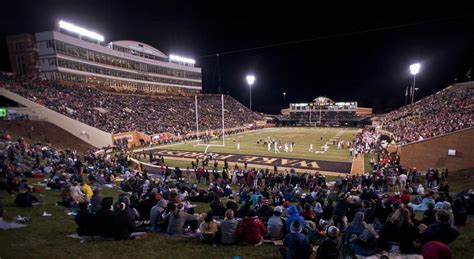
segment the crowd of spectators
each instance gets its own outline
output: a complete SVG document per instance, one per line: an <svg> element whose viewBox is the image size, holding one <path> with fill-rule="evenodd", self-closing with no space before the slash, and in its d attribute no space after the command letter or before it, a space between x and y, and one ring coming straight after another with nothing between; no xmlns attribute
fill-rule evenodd
<svg viewBox="0 0 474 259"><path fill-rule="evenodd" d="M413 104L404 106L389 113L383 116L380 121L384 129L393 134L396 142L408 143L442 135L451 132L474 126L474 92L469 88L455 86L449 87L422 99Z"/></svg>
<svg viewBox="0 0 474 259"><path fill-rule="evenodd" d="M23 76L24 77L4 78L0 81L0 86L67 116L110 133L137 131L144 132L148 134L167 133L183 135L196 131L195 96L169 96L138 93L120 92L108 87L95 87L87 85L76 85L72 86L64 85L58 82ZM221 103L221 95L201 94L198 98L199 131L222 129L221 116L222 112ZM225 128L241 127L251 124L256 120L263 119L260 115L251 111L229 95L224 95Z"/></svg>
<svg viewBox="0 0 474 259"><path fill-rule="evenodd" d="M48 146L39 144L31 145L21 140L15 141L2 141L0 185L14 195L18 191L32 194L35 190L25 182L16 179L43 174L47 188L60 190L58 204L74 210L78 235L93 240L98 237L119 240L146 238L147 232L200 239L209 244L236 244L259 245L265 242L282 242L281 253L284 258L309 258L315 248L318 258L339 258L346 254L369 256L383 252L426 255L434 251L453 255L449 246L459 235L458 227L465 225L467 214L474 214L474 195L466 191L458 194L451 193L447 183L448 171L429 170L423 180L415 169L406 169L400 166L397 159L379 151L379 159L372 163L373 171L365 174L337 178L330 182L317 172L297 173L293 170L266 169L258 170L245 166L231 166L225 161L220 166L218 161L200 167L200 161L195 161L186 169L168 168L163 158L159 161L163 165L160 173L153 175L132 168L128 159L139 154L123 153L105 155L90 151L82 156L71 150L59 151ZM101 197L101 188L118 188L123 192L117 197ZM205 213L199 214L196 205L208 203ZM371 132L360 136L361 141L370 142ZM424 213L421 220L415 217L415 210Z"/></svg>

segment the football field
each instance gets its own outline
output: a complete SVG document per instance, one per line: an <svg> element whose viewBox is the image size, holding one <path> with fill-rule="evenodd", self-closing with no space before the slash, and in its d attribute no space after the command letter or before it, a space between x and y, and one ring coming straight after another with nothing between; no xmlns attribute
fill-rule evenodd
<svg viewBox="0 0 474 259"><path fill-rule="evenodd" d="M352 142L357 131L355 128L267 128L265 129L255 130L226 136L225 141L225 146L222 146L222 139L213 139L208 144L201 143L198 145L197 141L191 141L187 143L180 143L165 145L150 149L152 153L164 155L165 157L191 159L196 158L202 158L205 152L212 153L214 158L221 160L225 159L231 162L247 163L264 166L277 166L287 168L298 168L303 170L312 169L319 169L323 171L334 172L349 173L352 161L349 150L347 146L347 141ZM262 142L267 138L274 139L278 142L282 142L278 154L273 147L269 150L267 145ZM344 148L339 148L333 144L333 140L337 142L342 140L344 143ZM284 149L285 143L289 145L294 142L294 146L292 151L288 150L287 153ZM314 149L310 151L311 143Z"/></svg>

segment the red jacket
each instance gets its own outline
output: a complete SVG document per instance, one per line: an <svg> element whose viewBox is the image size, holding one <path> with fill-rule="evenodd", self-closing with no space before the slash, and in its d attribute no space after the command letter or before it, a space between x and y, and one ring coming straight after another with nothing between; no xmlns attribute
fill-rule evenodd
<svg viewBox="0 0 474 259"><path fill-rule="evenodd" d="M244 218L238 226L236 230L236 235L242 237L247 244L258 244L262 239L263 235L265 235L266 231L265 227L261 220L257 217L251 217L249 218Z"/></svg>

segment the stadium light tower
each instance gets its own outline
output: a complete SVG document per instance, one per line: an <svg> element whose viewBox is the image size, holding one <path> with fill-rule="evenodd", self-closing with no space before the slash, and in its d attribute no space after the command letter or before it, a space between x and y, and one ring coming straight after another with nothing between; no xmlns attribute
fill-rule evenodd
<svg viewBox="0 0 474 259"><path fill-rule="evenodd" d="M414 101L415 87L416 79L416 75L419 73L421 66L419 63L415 63L415 64L410 65L409 70L410 68L410 73L414 76L413 81L412 87L411 90L411 101L412 105Z"/></svg>
<svg viewBox="0 0 474 259"><path fill-rule="evenodd" d="M184 57L176 55L170 54L169 56L169 60L172 61L174 61L182 63L194 65L197 62L193 59Z"/></svg>
<svg viewBox="0 0 474 259"><path fill-rule="evenodd" d="M60 29L62 29L78 34L80 38L84 36L94 40L97 40L99 43L104 41L104 36L96 33L92 31L87 30L83 28L67 22L61 20L58 24Z"/></svg>
<svg viewBox="0 0 474 259"><path fill-rule="evenodd" d="M285 107L286 103L286 92L283 92L284 101L283 105L284 104Z"/></svg>
<svg viewBox="0 0 474 259"><path fill-rule="evenodd" d="M247 75L246 78L248 84L250 89L250 110L252 110L252 85L255 81L255 76L253 75Z"/></svg>

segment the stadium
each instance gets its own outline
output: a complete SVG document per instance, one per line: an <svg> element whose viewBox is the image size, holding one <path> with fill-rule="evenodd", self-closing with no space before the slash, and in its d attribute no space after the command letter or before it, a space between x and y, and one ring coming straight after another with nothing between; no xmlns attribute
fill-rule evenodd
<svg viewBox="0 0 474 259"><path fill-rule="evenodd" d="M140 15L133 18L137 27L118 22L120 29L104 18L101 25L78 18L59 19L5 29L3 51L0 79L0 230L0 258L29 257L108 257L288 258L470 258L474 252L467 244L474 238L471 230L474 223L474 82L471 77L473 37L462 29L473 24L472 15L419 22L393 17L400 25L358 30L340 34L335 26L333 35L294 40L269 36L269 41L258 41L261 31L256 30L251 38L236 40L235 33L246 21L232 21L209 15L217 24L210 25L206 40L191 16L180 27L177 10L169 9L172 22L152 32ZM414 60L405 58L396 51L406 50L403 40L392 38L400 32L419 44ZM430 37L444 38L440 45L424 49ZM361 73L363 64L378 62L371 72ZM427 36L411 34L422 27L430 31ZM339 66L351 67L354 71L339 74ZM400 79L394 80L393 70L401 67ZM212 32L229 29L216 40ZM467 47L458 50L451 46L462 41ZM338 46L351 42L352 53ZM384 41L372 50L367 43ZM187 30L192 37L181 36L180 30ZM384 44L394 48L386 52ZM399 60L387 61L388 56Z"/></svg>

